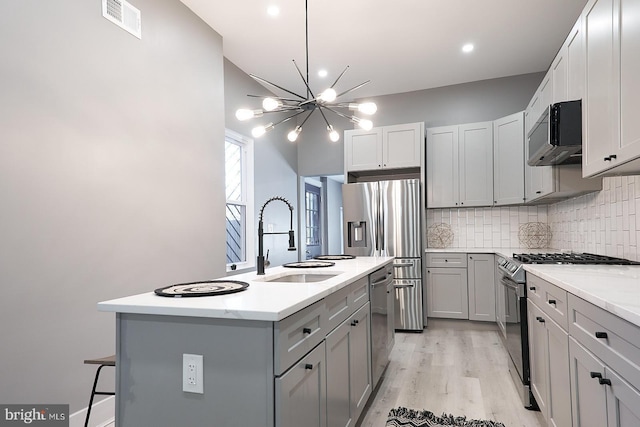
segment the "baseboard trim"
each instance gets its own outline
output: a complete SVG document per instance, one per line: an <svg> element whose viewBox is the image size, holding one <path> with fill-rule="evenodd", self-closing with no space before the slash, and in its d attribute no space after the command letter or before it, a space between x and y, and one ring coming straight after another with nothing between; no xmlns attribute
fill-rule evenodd
<svg viewBox="0 0 640 427"><path fill-rule="evenodd" d="M115 405L115 398L112 396L93 404L91 413L90 424L91 427L105 427L114 423ZM70 415L70 422L69 427L84 427L85 417L86 419L87 407Z"/></svg>

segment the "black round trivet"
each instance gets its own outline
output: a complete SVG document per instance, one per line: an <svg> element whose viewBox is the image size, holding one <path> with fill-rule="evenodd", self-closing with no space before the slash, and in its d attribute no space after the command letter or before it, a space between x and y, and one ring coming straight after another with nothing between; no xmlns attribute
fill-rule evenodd
<svg viewBox="0 0 640 427"><path fill-rule="evenodd" d="M321 260L341 260L354 259L355 257L356 256L343 254L341 255L323 255L315 256L314 259Z"/></svg>
<svg viewBox="0 0 640 427"><path fill-rule="evenodd" d="M301 262L295 262L284 264L283 263L283 267L294 268L313 268L326 267L330 267L335 265L335 263L327 261L303 261Z"/></svg>
<svg viewBox="0 0 640 427"><path fill-rule="evenodd" d="M172 285L162 288L157 289L154 291L157 295L167 297L191 297L214 296L228 294L242 291L248 288L249 284L245 282L226 280L215 280L213 281L206 281L177 284Z"/></svg>

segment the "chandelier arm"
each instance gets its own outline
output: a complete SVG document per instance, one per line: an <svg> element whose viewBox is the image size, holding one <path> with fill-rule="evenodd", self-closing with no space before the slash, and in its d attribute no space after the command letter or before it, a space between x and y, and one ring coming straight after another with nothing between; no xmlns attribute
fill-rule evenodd
<svg viewBox="0 0 640 427"><path fill-rule="evenodd" d="M360 88L364 86L369 83L370 83L370 80L368 80L360 84L337 95L336 98L337 98L351 92Z"/></svg>
<svg viewBox="0 0 640 427"><path fill-rule="evenodd" d="M342 72L336 79L332 85L330 86L331 88L335 87L335 86L343 75L345 74L349 67L348 64L345 69Z"/></svg>
<svg viewBox="0 0 640 427"><path fill-rule="evenodd" d="M334 108L329 107L326 105L325 105L322 107L327 109L327 110L331 111L339 116L340 116L346 119L351 120L355 117L354 116L350 116L343 114L343 113L333 109Z"/></svg>
<svg viewBox="0 0 640 427"><path fill-rule="evenodd" d="M293 63L295 67L303 81L307 89L308 96L307 97L307 101L309 97L314 98L315 96L311 90L311 89L308 82L308 75L306 81L305 79L295 60L292 60Z"/></svg>
<svg viewBox="0 0 640 427"><path fill-rule="evenodd" d="M269 81L259 77L252 74L249 74L250 77L259 82L265 83L284 91L301 99L306 99L306 98L296 93L286 89L280 86Z"/></svg>
<svg viewBox="0 0 640 427"><path fill-rule="evenodd" d="M329 127L331 126L328 121L325 114L322 110L323 107L322 106L318 106L318 110L319 110L328 128ZM326 107L323 108L328 108L330 111L330 108Z"/></svg>
<svg viewBox="0 0 640 427"><path fill-rule="evenodd" d="M305 112L305 110L302 110L277 122L272 125L274 127L291 119Z"/></svg>
<svg viewBox="0 0 640 427"><path fill-rule="evenodd" d="M282 101L293 102L297 103L301 102L297 99L288 98L277 96L270 96L260 95L248 94L245 96L249 97L265 99L266 98L271 98Z"/></svg>
<svg viewBox="0 0 640 427"><path fill-rule="evenodd" d="M314 109L312 109L299 126L302 127L313 113L315 111L315 107Z"/></svg>

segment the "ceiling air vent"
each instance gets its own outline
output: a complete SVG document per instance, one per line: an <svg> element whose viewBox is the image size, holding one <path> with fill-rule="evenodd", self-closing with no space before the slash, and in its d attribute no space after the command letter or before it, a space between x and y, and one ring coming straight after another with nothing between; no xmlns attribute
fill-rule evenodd
<svg viewBox="0 0 640 427"><path fill-rule="evenodd" d="M102 7L103 17L109 20L138 38L141 39L141 14L139 10L124 0L102 0Z"/></svg>

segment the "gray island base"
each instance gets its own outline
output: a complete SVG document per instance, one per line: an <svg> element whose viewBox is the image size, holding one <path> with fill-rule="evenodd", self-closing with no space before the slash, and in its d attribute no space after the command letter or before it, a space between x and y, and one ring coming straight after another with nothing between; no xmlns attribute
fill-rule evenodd
<svg viewBox="0 0 640 427"><path fill-rule="evenodd" d="M248 426L318 426L355 424L375 386L372 381L370 275L384 267L391 276L393 257L361 257L354 260L337 261L334 267L322 269L337 274L323 282L309 283L268 283L269 278L290 274L292 269L277 267L269 270L264 277L249 273L232 277L250 283L249 289L240 293L214 297L190 298L163 298L150 293L99 303L99 310L116 312L116 426L123 427L155 426L159 427ZM183 392L183 354L202 355L202 393Z"/></svg>

